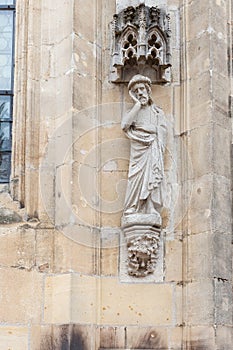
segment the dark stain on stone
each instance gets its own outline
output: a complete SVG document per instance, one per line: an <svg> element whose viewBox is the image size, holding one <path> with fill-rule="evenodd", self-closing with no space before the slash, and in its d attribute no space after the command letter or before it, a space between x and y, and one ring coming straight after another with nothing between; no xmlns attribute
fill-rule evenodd
<svg viewBox="0 0 233 350"><path fill-rule="evenodd" d="M126 331L126 327L117 327L105 326L101 326L100 329L100 348L103 349L117 349L122 348L122 347L124 343L125 345L127 336Z"/></svg>
<svg viewBox="0 0 233 350"><path fill-rule="evenodd" d="M71 350L78 350L76 349L83 350L88 350L85 343L85 338L83 336L81 331L76 328L78 327L72 326L71 334L70 349Z"/></svg>
<svg viewBox="0 0 233 350"><path fill-rule="evenodd" d="M41 340L40 350L88 350L87 346L86 345L85 337L82 335L82 331L80 330L78 326L72 325L64 325L55 327L57 326L52 327L51 332L51 334L47 334L47 335L43 337L42 342Z"/></svg>
<svg viewBox="0 0 233 350"><path fill-rule="evenodd" d="M42 340L40 347L40 350L56 350L56 347L55 347L53 335L46 335Z"/></svg>
<svg viewBox="0 0 233 350"><path fill-rule="evenodd" d="M163 341L158 333L153 330L150 331L145 334L146 335L140 336L140 337L134 345L135 348L142 349L153 349L164 350L168 348L165 346Z"/></svg>
<svg viewBox="0 0 233 350"><path fill-rule="evenodd" d="M201 341L203 340L198 340L196 341L189 341L185 343L184 349L187 350L211 350L211 348L210 348L205 340Z"/></svg>
<svg viewBox="0 0 233 350"><path fill-rule="evenodd" d="M69 326L67 325L63 325L65 326L61 326L60 331L60 345L59 350L68 350L69 348Z"/></svg>

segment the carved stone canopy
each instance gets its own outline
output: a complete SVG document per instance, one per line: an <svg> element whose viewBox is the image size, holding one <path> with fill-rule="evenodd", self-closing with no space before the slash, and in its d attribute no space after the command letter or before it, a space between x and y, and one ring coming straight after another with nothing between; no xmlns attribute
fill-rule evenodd
<svg viewBox="0 0 233 350"><path fill-rule="evenodd" d="M170 81L171 54L170 49L170 17L164 10L157 7L149 7L142 4L137 7L128 7L115 16L112 22L112 59L110 79L114 83L128 82L136 74L142 74L147 76L151 79L152 83L166 83Z"/></svg>

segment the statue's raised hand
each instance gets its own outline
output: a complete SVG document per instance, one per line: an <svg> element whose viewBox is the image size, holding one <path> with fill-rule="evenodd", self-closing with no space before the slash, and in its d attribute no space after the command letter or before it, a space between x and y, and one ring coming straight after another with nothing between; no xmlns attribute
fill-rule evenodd
<svg viewBox="0 0 233 350"><path fill-rule="evenodd" d="M141 107L141 103L137 97L136 97L135 93L131 90L130 89L129 94L130 96L135 103L136 106Z"/></svg>

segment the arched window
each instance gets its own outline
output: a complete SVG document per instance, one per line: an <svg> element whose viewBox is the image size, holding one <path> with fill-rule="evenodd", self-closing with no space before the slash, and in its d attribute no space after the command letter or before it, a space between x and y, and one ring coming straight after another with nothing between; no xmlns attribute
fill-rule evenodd
<svg viewBox="0 0 233 350"><path fill-rule="evenodd" d="M13 98L14 65L14 28L15 6L15 0L0 0L0 183L5 183L9 182L11 165L11 158L12 120Z"/></svg>

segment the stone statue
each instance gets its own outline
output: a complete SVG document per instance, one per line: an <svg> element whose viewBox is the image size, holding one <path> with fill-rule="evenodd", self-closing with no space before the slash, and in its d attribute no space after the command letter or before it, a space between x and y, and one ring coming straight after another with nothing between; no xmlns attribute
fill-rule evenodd
<svg viewBox="0 0 233 350"><path fill-rule="evenodd" d="M122 128L131 142L130 160L127 190L125 200L124 211L122 219L122 225L128 244L128 270L129 274L139 277L144 276L154 271L158 247L159 237L161 229L161 219L160 212L163 206L164 188L164 173L163 154L165 146L166 130L165 120L163 110L153 103L151 96L151 81L148 77L140 75L135 75L130 81L128 87L130 95L134 101L134 105L130 111L123 116L122 121Z"/></svg>
<svg viewBox="0 0 233 350"><path fill-rule="evenodd" d="M124 212L126 214L139 213L153 214L162 208L163 202L163 180L164 176L163 155L165 144L165 138L166 130L163 111L153 103L150 95L151 91L151 82L149 78L141 75L135 75L130 81L128 86L130 95L135 103L133 107L129 112L125 114L122 120L122 128L131 142L130 164L129 169L127 193L126 194Z"/></svg>

